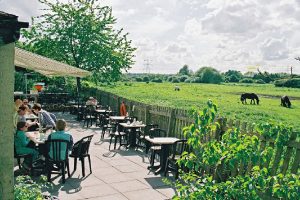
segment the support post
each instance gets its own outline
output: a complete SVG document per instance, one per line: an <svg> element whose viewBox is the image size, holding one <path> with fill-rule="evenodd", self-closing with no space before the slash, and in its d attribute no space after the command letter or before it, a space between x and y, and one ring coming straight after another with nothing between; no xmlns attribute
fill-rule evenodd
<svg viewBox="0 0 300 200"><path fill-rule="evenodd" d="M13 167L14 159L13 155L14 133L13 119L14 111L14 54L14 43L10 43L2 46L0 46L0 84L0 100L1 104L0 109L0 113L3 113L0 116L1 125L0 128L0 151L2 152L0 155L0 199L13 199L13 194L14 176Z"/></svg>
<svg viewBox="0 0 300 200"><path fill-rule="evenodd" d="M0 199L10 200L14 200L14 195L13 191L14 187L14 173L13 169L14 165L14 158L13 154L14 148L13 149L14 143L14 111L15 113L14 104L14 75L15 69L14 65L15 47L15 41L19 39L20 35L20 28L27 28L29 25L29 23L23 22L19 22L17 16L2 12L0 12L0 72L0 113L3 115L0 115L0 120L1 124L0 129L0 193Z"/></svg>

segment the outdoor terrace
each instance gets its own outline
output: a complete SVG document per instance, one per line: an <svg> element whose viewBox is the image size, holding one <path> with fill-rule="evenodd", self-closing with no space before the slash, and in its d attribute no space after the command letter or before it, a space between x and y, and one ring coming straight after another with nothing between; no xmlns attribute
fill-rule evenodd
<svg viewBox="0 0 300 200"><path fill-rule="evenodd" d="M81 166L81 162L77 162L77 169L72 175L73 167L73 158L70 158L70 167L71 177L66 179L65 185L61 183L61 176L52 175L53 188L48 190L51 194L58 197L63 200L68 199L78 200L83 199L103 199L124 200L128 199L132 200L139 199L147 200L153 199L157 200L164 199L170 199L175 193L174 189L162 181L164 175L155 175L147 169L149 162L148 156L143 152L138 150L121 148L114 150L109 150L109 140L108 135L105 135L104 140L100 140L100 129L94 126L87 128L83 128L83 122L78 122L75 115L55 113L58 118L62 118L66 120L68 124L67 130L72 134L75 142L81 139L82 137L94 134L94 136L90 148L92 167L92 174L89 174L89 169L88 160L85 161L85 168L86 176L82 178ZM169 174L171 180L174 180L171 174ZM15 170L19 169L16 165Z"/></svg>

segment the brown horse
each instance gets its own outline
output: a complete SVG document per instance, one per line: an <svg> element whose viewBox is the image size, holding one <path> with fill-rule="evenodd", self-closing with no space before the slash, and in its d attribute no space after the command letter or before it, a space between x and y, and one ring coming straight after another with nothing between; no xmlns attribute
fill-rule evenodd
<svg viewBox="0 0 300 200"><path fill-rule="evenodd" d="M243 104L247 104L246 99L251 99L250 104L254 104L253 103L255 104L255 100L256 100L256 104L259 105L259 100L258 96L254 93L244 93L240 96L242 97L240 98Z"/></svg>

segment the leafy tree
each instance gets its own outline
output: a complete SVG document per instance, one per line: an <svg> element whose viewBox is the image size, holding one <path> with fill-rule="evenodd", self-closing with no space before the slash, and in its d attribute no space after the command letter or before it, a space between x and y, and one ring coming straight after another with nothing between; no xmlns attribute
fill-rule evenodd
<svg viewBox="0 0 300 200"><path fill-rule="evenodd" d="M146 76L144 77L143 78L143 82L149 82L150 80L151 79L147 76Z"/></svg>
<svg viewBox="0 0 300 200"><path fill-rule="evenodd" d="M24 30L22 34L25 40L21 47L31 51L82 69L88 70L93 72L92 80L97 81L105 81L109 82L118 80L123 71L127 71L134 62L133 60L135 48L131 47L131 41L127 39L128 33L123 34L123 29L117 30L112 27L116 22L116 18L112 16L112 8L107 6L100 6L97 0L73 0L72 3L63 3L56 0L54 4L49 0L38 0L43 4L47 6L47 13L38 17L34 18L32 27L28 30Z"/></svg>
<svg viewBox="0 0 300 200"><path fill-rule="evenodd" d="M188 65L185 65L179 70L178 75L185 75L190 76L192 74L191 70L188 69Z"/></svg>
<svg viewBox="0 0 300 200"><path fill-rule="evenodd" d="M243 77L242 73L240 71L232 70L228 70L228 71L224 73L225 79L226 81L231 82L239 82Z"/></svg>
<svg viewBox="0 0 300 200"><path fill-rule="evenodd" d="M217 83L217 84L223 81L222 75L215 69L211 67L202 67L197 71L195 72L195 76L201 78L201 82L206 83Z"/></svg>

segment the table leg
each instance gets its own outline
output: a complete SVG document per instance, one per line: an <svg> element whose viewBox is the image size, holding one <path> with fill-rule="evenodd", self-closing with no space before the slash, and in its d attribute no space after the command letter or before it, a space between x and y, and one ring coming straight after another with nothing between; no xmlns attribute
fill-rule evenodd
<svg viewBox="0 0 300 200"><path fill-rule="evenodd" d="M160 164L159 168L153 173L156 175L162 172L164 172L166 166L166 162L169 154L169 145L165 144L161 146L160 160Z"/></svg>

